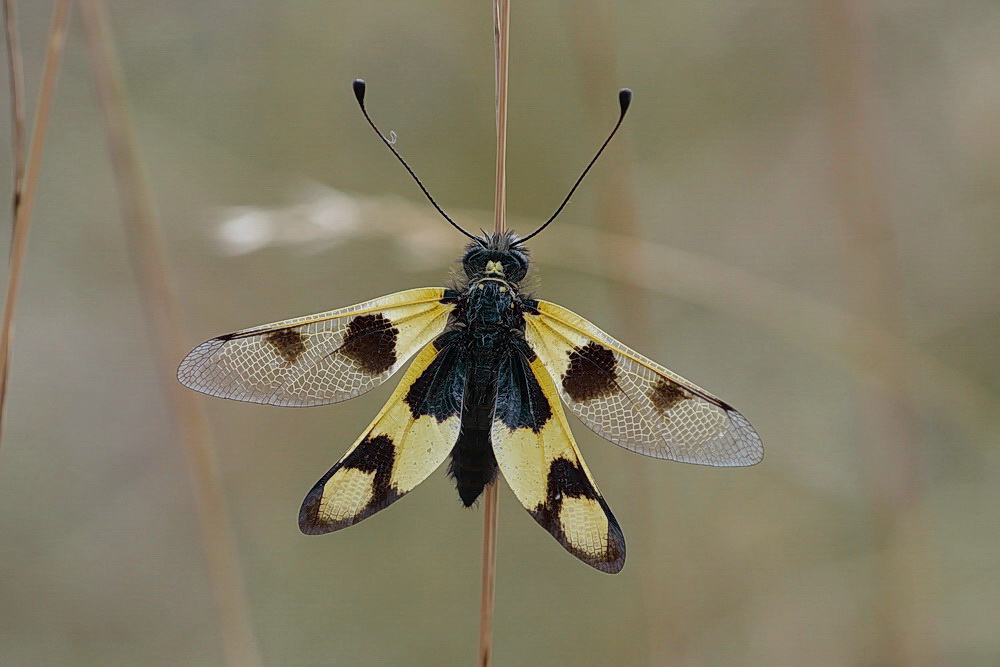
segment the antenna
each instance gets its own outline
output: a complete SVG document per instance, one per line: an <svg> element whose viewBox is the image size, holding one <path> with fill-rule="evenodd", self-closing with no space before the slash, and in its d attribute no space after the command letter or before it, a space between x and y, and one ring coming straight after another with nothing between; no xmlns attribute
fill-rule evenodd
<svg viewBox="0 0 1000 667"><path fill-rule="evenodd" d="M624 88L619 91L620 117L611 132L570 190L563 201L549 219L533 232L515 242L519 245L525 242L539 233L555 219L562 211L585 177L617 132L623 121L632 99L632 90Z"/></svg>
<svg viewBox="0 0 1000 667"><path fill-rule="evenodd" d="M453 226L459 231L476 242L481 240L461 227L451 219L436 202L414 172L397 151L390 141L386 139L370 117L366 109L364 100L366 91L366 82L362 79L356 79L353 83L353 89L361 110L366 120L379 137L404 167L436 210Z"/></svg>

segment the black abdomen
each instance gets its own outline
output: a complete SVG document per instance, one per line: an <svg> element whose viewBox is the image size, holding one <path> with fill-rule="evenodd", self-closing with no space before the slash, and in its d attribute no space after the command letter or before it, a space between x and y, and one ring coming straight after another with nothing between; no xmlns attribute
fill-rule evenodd
<svg viewBox="0 0 1000 667"><path fill-rule="evenodd" d="M451 460L448 471L449 475L455 480L459 496L466 507L471 506L482 493L485 487L496 480L497 472L497 465L492 448L489 430L475 429L467 429L463 427L456 444L451 453Z"/></svg>
<svg viewBox="0 0 1000 667"><path fill-rule="evenodd" d="M492 447L491 432L497 393L496 388L498 348L503 346L501 331L490 329L469 332L469 345L471 362L466 381L459 437L451 453L449 475L455 479L458 492L465 506L469 507L477 500L487 485L495 481L498 467Z"/></svg>

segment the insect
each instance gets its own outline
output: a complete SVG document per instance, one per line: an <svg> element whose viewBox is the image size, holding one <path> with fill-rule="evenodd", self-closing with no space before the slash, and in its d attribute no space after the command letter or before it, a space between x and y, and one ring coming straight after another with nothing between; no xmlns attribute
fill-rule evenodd
<svg viewBox="0 0 1000 667"><path fill-rule="evenodd" d="M185 386L217 397L282 406L318 406L354 398L380 385L416 355L388 402L350 449L309 491L299 512L299 527L305 534L323 534L351 526L396 502L450 458L448 471L465 506L471 506L500 472L529 514L575 557L605 573L619 573L625 561L625 541L620 527L581 457L560 401L596 433L619 446L655 458L715 466L756 465L763 457L761 440L748 421L727 403L629 348L574 312L524 293L520 287L531 266L525 242L543 230L558 215L620 127L631 100L631 90L621 90L619 121L554 214L525 238L512 233L473 235L454 222L440 207L370 117L364 105L365 82L354 81L354 91L365 118L445 219L471 239L461 260L461 275L452 286L411 289L334 311L267 324L213 338L196 347L181 362L177 376Z"/></svg>

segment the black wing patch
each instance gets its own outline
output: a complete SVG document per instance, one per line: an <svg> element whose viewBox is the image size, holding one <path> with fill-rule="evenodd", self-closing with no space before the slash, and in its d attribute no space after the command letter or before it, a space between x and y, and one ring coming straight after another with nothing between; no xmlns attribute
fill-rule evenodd
<svg viewBox="0 0 1000 667"><path fill-rule="evenodd" d="M419 350L443 331L454 306L448 290L441 288L421 288L397 293L338 310L268 324L216 337L199 345L184 358L178 370L178 378L185 386L210 395L242 401L284 406L309 406L333 403L355 397L381 384Z"/></svg>
<svg viewBox="0 0 1000 667"><path fill-rule="evenodd" d="M441 464L451 450L459 431L466 370L465 352L460 346L450 344L451 335L445 332L419 354L382 410L362 436L337 464L313 487L304 500L299 515L300 530L308 534L324 534L350 526L385 508L413 489Z"/></svg>
<svg viewBox="0 0 1000 667"><path fill-rule="evenodd" d="M492 431L493 446L498 464L507 482L529 514L572 554L584 562L604 572L617 573L624 566L625 542L621 529L588 470L572 436L559 401L556 387L539 359L526 350L512 355L500 368L496 416Z"/></svg>
<svg viewBox="0 0 1000 667"><path fill-rule="evenodd" d="M396 348L398 332L391 321L379 312L356 317L350 322L340 350L341 354L355 362L359 368L370 375L379 375L391 369L397 362Z"/></svg>
<svg viewBox="0 0 1000 667"><path fill-rule="evenodd" d="M556 381L562 397L573 412L589 427L606 439L625 448L653 457L714 466L744 466L762 461L763 449L760 438L746 418L731 406L701 388L627 347L575 313L550 302L537 301L534 310L524 313L526 340Z"/></svg>

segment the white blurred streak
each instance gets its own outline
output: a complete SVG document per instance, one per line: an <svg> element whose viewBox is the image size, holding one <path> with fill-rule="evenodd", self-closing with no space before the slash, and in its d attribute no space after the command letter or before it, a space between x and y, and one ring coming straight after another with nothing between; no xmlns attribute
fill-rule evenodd
<svg viewBox="0 0 1000 667"><path fill-rule="evenodd" d="M250 207L233 207L225 211L225 218L219 225L217 232L217 239L221 253L229 256L246 254L267 246L271 243L274 237L274 212Z"/></svg>
<svg viewBox="0 0 1000 667"><path fill-rule="evenodd" d="M351 240L391 238L400 269L411 271L422 271L449 264L454 258L460 246L450 228L432 211L428 211L405 200L391 197L367 197L348 194L320 183L299 187L290 199L299 202L286 207L272 208L240 206L223 209L214 234L218 253L227 256L239 256L270 248L284 248L295 252L314 254L329 251ZM478 212L460 213L460 217L480 221L486 216Z"/></svg>
<svg viewBox="0 0 1000 667"><path fill-rule="evenodd" d="M361 233L361 206L355 198L338 190L318 184L309 184L292 198L303 202L284 208L267 209L258 207L242 206L224 209L216 233L216 244L221 255L232 256L243 255L269 247L290 247L309 254L326 251Z"/></svg>

